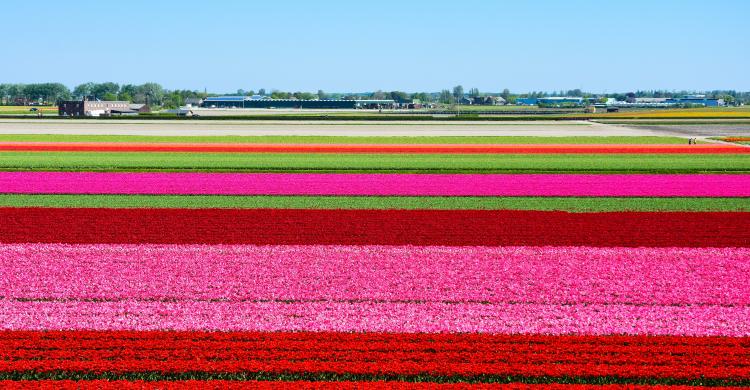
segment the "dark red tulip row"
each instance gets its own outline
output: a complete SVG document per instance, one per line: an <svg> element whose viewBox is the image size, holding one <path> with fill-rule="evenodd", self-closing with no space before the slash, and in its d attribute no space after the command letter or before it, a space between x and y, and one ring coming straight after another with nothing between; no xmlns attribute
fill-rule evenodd
<svg viewBox="0 0 750 390"><path fill-rule="evenodd" d="M0 243L151 243L260 244L426 245L489 246L525 245L659 247L750 247L750 219L745 212L632 212L572 213L552 211L468 210L325 210L279 209L125 209L28 208L0 208Z"/></svg>
<svg viewBox="0 0 750 390"><path fill-rule="evenodd" d="M0 381L0 388L11 390L29 389L60 390L72 389L79 390L108 390L123 389L127 390L160 389L166 390L205 389L246 389L250 388L259 390L282 389L304 389L317 390L340 389L346 390L353 389L371 389L375 390L396 389L437 390L489 389L508 390L618 390L624 389L633 390L695 390L694 386L637 385L623 384L597 385L575 384L478 383L443 383L382 381L366 382L339 381L335 382L315 381L238 381L218 380L204 381L196 380L162 381L95 380L87 381L61 380L43 380L39 381ZM713 390L720 390L737 389L737 387L712 387Z"/></svg>

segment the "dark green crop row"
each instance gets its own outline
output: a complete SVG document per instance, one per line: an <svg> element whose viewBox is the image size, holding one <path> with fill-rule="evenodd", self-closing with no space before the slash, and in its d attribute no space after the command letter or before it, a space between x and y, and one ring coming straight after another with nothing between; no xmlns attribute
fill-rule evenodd
<svg viewBox="0 0 750 390"><path fill-rule="evenodd" d="M0 194L0 207L69 207L92 208L250 208L323 209L477 209L498 210L502 209L521 210L557 210L573 212L644 211L750 211L750 198L658 198L636 197L629 198L617 197L454 197L392 196L375 197L361 196L255 196L183 195L52 195Z"/></svg>
<svg viewBox="0 0 750 390"><path fill-rule="evenodd" d="M698 173L702 172L725 173L750 173L750 155L591 155L581 154L519 155L515 154L495 155L407 154L245 154L219 153L124 153L74 152L1 152L0 157L0 170L97 171L163 171L316 172L449 173L567 173Z"/></svg>

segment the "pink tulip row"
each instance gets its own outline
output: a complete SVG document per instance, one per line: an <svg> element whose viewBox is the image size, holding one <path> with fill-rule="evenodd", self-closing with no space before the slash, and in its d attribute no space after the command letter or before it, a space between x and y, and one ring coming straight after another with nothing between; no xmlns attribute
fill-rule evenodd
<svg viewBox="0 0 750 390"><path fill-rule="evenodd" d="M0 303L0 329L9 330L204 330L227 331L312 331L426 333L469 332L507 334L552 334L610 335L615 334L748 337L750 333L750 306L689 305L685 306L599 304L529 304L431 303L355 302L240 302L180 301L172 302L127 300L120 302L73 301L52 302L46 301L23 302L4 299Z"/></svg>
<svg viewBox="0 0 750 390"><path fill-rule="evenodd" d="M301 174L185 173L106 173L84 172L0 172L0 193L75 194L207 194L230 195L363 195L386 196L390 195L409 196L632 196L739 197L750 196L750 175L693 174L689 175L652 175L644 174L622 175L572 174L313 174Z"/></svg>
<svg viewBox="0 0 750 390"><path fill-rule="evenodd" d="M324 246L7 244L0 247L0 329L203 329L226 330L315 330L421 332L468 331L526 333L641 334L750 335L750 248L659 248Z"/></svg>
<svg viewBox="0 0 750 390"><path fill-rule="evenodd" d="M106 245L10 244L0 246L0 295L9 298L95 299L260 300L372 300L442 302L449 301L549 303L696 305L750 305L750 248L599 248L577 247L448 247L346 246L158 245Z"/></svg>

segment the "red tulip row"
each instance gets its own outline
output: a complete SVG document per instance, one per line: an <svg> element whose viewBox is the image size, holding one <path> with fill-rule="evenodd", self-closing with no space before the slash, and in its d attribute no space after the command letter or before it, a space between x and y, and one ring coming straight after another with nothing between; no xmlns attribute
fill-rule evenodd
<svg viewBox="0 0 750 390"><path fill-rule="evenodd" d="M94 389L98 390L123 389L161 389L165 390L202 389L245 389L249 388L261 390L272 389L305 389L316 390L339 389L370 389L377 390L384 389L451 390L476 389L521 390L525 389L532 390L618 390L622 389L637 390L695 390L694 386L634 385L611 384L606 385L565 384L483 383L442 383L378 381L374 382L349 382L267 381L237 381L217 380L205 381L195 380L173 381L157 381L97 380L85 381L63 380L43 380L41 381L0 381L0 387L9 390L32 389L64 390L69 389L81 390ZM715 390L738 389L734 387L711 387Z"/></svg>
<svg viewBox="0 0 750 390"><path fill-rule="evenodd" d="M62 371L108 373L142 372L147 371L177 373L190 371L209 372L326 373L368 375L441 375L452 376L505 375L563 377L585 377L604 376L638 378L717 379L750 379L750 340L746 338L720 338L621 336L511 336L443 334L429 335L310 333L278 333L130 332L3 332L0 341L0 372L39 371Z"/></svg>
<svg viewBox="0 0 750 390"><path fill-rule="evenodd" d="M285 244L482 245L495 246L512 245L696 247L750 247L750 218L742 212L637 212L575 213L548 211L469 210L322 210L266 209L111 209L0 208L0 243L134 243Z"/></svg>

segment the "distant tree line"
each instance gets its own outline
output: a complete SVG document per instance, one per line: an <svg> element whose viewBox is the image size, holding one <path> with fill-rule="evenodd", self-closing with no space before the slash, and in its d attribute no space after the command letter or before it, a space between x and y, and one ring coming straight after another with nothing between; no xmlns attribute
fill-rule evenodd
<svg viewBox="0 0 750 390"><path fill-rule="evenodd" d="M409 93L401 91L388 91L379 90L372 92L350 93L327 93L319 89L317 93L307 92L286 92L273 89L268 93L263 87L257 91L238 89L236 95L247 96L260 95L276 99L297 99L301 100L320 99L349 99L353 100L372 99L391 99L400 103L418 100L423 103L455 104L466 97L495 96L502 97L507 103L514 104L517 98L537 98L558 96L591 97L604 99L611 98L624 101L638 97L669 98L693 94L703 94L710 98L722 98L729 104L745 103L750 105L750 93L731 90L693 91L640 90L624 93L610 93L600 94L587 92L577 89L546 92L541 90L522 93L512 93L507 88L499 92L482 92L477 88L470 88L467 94L461 84L449 89L444 89L439 92L421 92ZM166 90L160 84L151 82L138 85L128 84L122 85L112 82L95 83L89 82L75 86L72 91L62 83L0 84L0 104L11 105L38 103L52 104L60 100L79 99L120 100L172 108L184 105L189 98L201 99L218 95L190 90Z"/></svg>
<svg viewBox="0 0 750 390"><path fill-rule="evenodd" d="M187 98L206 98L206 93L188 90L166 90L160 84L151 82L139 85L127 84L121 86L112 82L97 83L89 82L75 86L72 91L62 83L14 84L0 84L0 103L8 105L39 103L53 104L60 100L81 99L86 98L94 100L120 100L135 103L141 103L170 108L182 106Z"/></svg>
<svg viewBox="0 0 750 390"><path fill-rule="evenodd" d="M750 104L750 92L741 92L733 90L694 91L686 90L675 91L657 90L649 90L624 93L594 93L583 91L580 89L564 90L547 92L548 91L534 91L522 93L512 93L506 88L499 92L494 92L482 93L476 88L470 88L468 94L464 93L463 87L459 84L451 90L447 89L434 93L430 93L432 100L445 104L454 104L464 97L495 96L502 97L507 103L512 104L519 98L570 97L597 98L604 100L611 98L622 101L638 97L669 98L697 94L706 95L707 98L724 99L726 103L731 104L741 103Z"/></svg>
<svg viewBox="0 0 750 390"><path fill-rule="evenodd" d="M54 102L58 100L62 100L71 98L71 91L64 85L60 83L38 83L36 84L0 84L0 98L3 103L11 105L16 104L28 104L32 102Z"/></svg>

